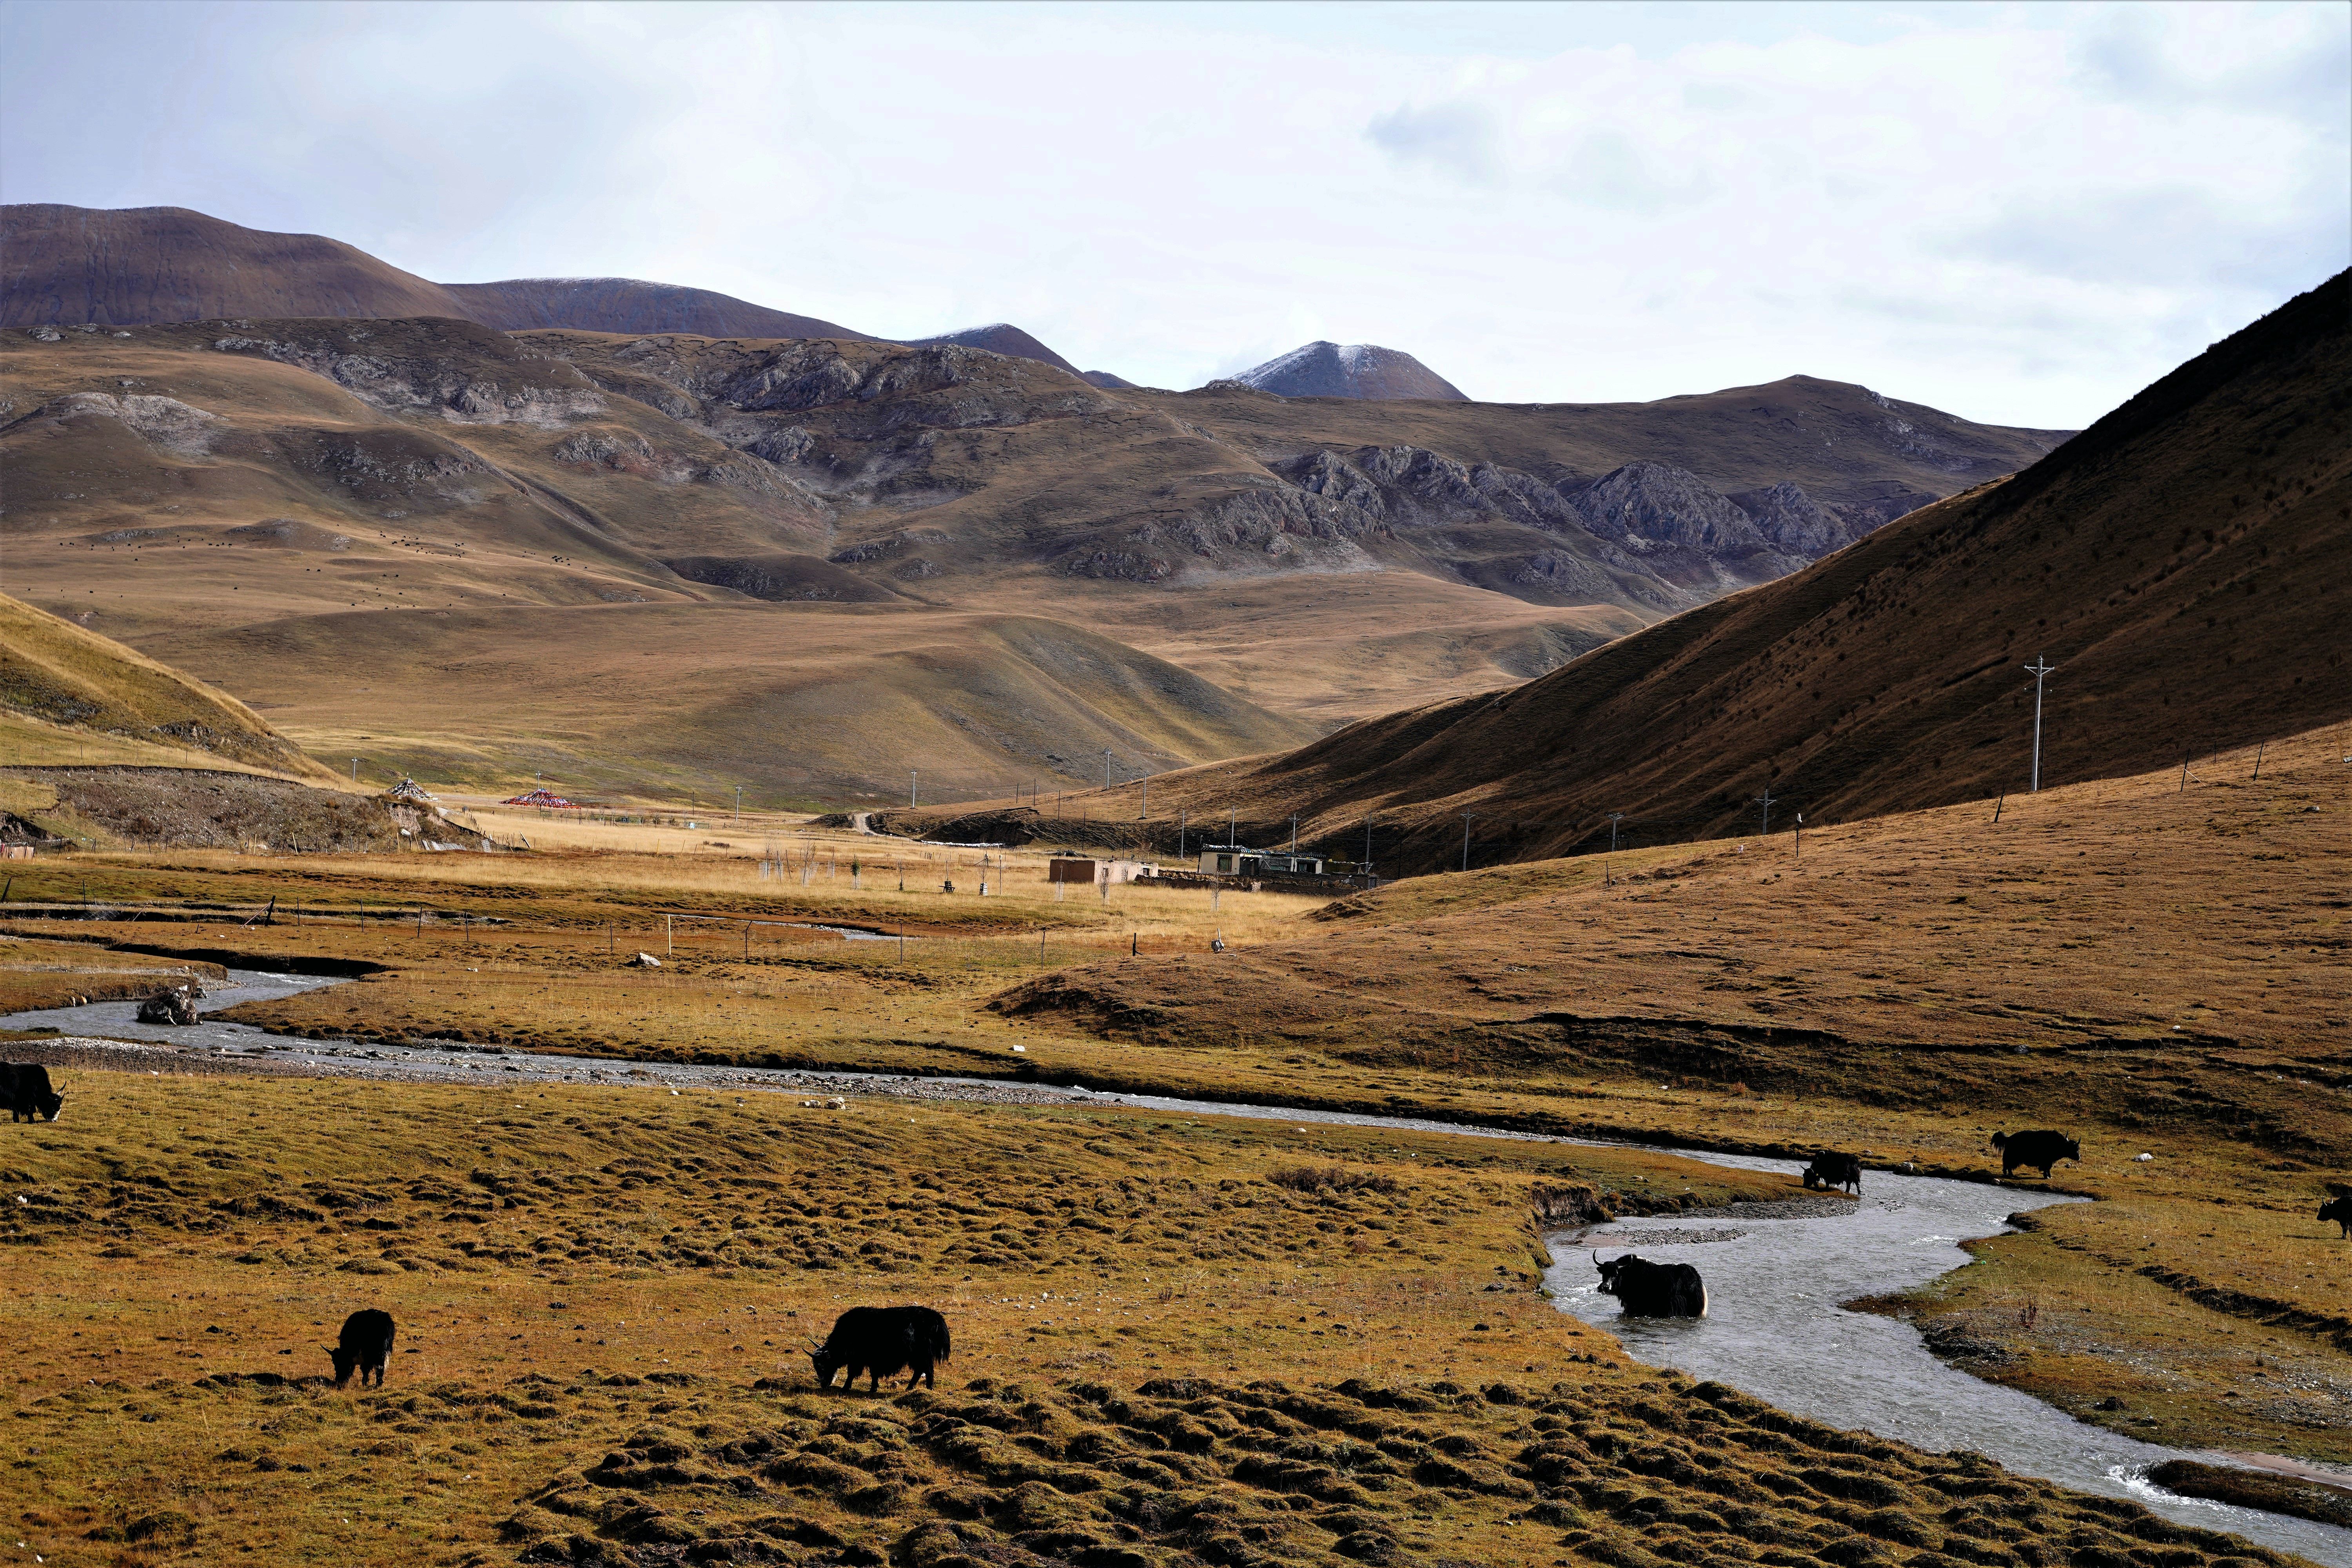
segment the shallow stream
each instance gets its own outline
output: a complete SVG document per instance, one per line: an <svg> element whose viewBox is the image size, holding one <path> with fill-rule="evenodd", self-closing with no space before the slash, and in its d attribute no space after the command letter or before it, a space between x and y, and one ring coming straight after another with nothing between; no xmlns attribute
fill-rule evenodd
<svg viewBox="0 0 2352 1568"><path fill-rule="evenodd" d="M2144 1479L2148 1468L2175 1457L2232 1464L2228 1455L2182 1453L2116 1436L2019 1392L1983 1381L1938 1361L1907 1323L1843 1310L1843 1300L1915 1288L1969 1261L1958 1242L2004 1232L2004 1215L2071 1200L2035 1192L1873 1171L1864 1173L1864 1198L1853 1214L1825 1218L1639 1219L1595 1230L1583 1242L1610 1257L1627 1249L1612 1233L1641 1232L1640 1255L1658 1262L1692 1262L1705 1276L1712 1301L1706 1320L1622 1319L1613 1298L1598 1295L1591 1254L1562 1237L1546 1281L1561 1309L1615 1334L1635 1358L1728 1384L1787 1410L1842 1429L1862 1429L1933 1451L1975 1449L2013 1471L2138 1501L2176 1522L2228 1531L2339 1568L2352 1568L2352 1531L2172 1495ZM1432 1121L1213 1102L986 1080L714 1067L541 1055L467 1047L296 1039L206 1017L188 1027L137 1024L135 1002L109 1002L0 1016L0 1026L155 1041L354 1077L500 1082L629 1081L648 1087L808 1091L814 1087L951 1098L1005 1098L1034 1103L1110 1104L1159 1114L1233 1116L1298 1125L1341 1124L1540 1142L1580 1142ZM332 978L230 970L231 982L199 1002L199 1014L343 983ZM1682 1150L1658 1150L1734 1169L1795 1173L1796 1163ZM1662 1232L1693 1237L1672 1245L1650 1239Z"/></svg>

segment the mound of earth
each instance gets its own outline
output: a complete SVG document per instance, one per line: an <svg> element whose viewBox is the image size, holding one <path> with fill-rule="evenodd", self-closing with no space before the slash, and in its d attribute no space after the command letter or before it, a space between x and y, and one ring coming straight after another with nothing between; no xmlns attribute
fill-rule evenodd
<svg viewBox="0 0 2352 1568"><path fill-rule="evenodd" d="M482 835L447 820L432 808L401 801L319 789L286 780L216 771L148 767L11 768L3 776L53 789L57 805L38 819L47 826L75 828L119 844L308 853L379 853L428 847L487 847Z"/></svg>

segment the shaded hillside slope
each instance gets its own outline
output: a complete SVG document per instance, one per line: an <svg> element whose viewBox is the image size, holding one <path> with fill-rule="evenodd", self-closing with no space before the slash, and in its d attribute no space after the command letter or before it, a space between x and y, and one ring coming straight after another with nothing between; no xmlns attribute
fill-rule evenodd
<svg viewBox="0 0 2352 1568"><path fill-rule="evenodd" d="M160 748L187 768L222 762L323 781L333 778L237 700L114 640L0 595L0 756L16 763L69 757L84 740L131 742L141 749L121 761L154 761L148 749Z"/></svg>
<svg viewBox="0 0 2352 1568"><path fill-rule="evenodd" d="M472 319L502 331L563 328L627 333L684 332L716 338L851 338L870 336L826 321L764 307L712 290L625 278L561 278L513 279L444 286Z"/></svg>
<svg viewBox="0 0 2352 1568"><path fill-rule="evenodd" d="M254 230L177 206L106 210L47 204L0 205L0 328L94 323L110 326L223 318L318 316L381 317L427 316L465 317L470 312L449 291L335 239Z"/></svg>
<svg viewBox="0 0 2352 1568"><path fill-rule="evenodd" d="M1763 791L1815 823L2022 790L2029 781L2034 684L2020 667L2045 654L2058 668L2047 689L2043 780L2114 776L2352 717L2344 629L2352 595L2352 336L2345 274L2176 370L2026 473L1921 510L1789 579L1679 616L1515 689L1364 721L1295 753L1158 783L1157 800L1221 813L1231 802L1267 831L1296 811L1324 833L1376 815L1391 837L1377 856L1393 871L1454 865L1468 812L1474 859L1536 858L1606 840L1605 813L1622 810L1643 842L1727 833L1754 824Z"/></svg>

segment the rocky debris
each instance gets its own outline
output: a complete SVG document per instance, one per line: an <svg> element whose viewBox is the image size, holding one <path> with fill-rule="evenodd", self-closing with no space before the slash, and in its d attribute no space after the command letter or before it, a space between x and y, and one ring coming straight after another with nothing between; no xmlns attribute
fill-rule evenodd
<svg viewBox="0 0 2352 1568"><path fill-rule="evenodd" d="M16 423L41 420L58 425L79 417L113 418L150 443L180 457L200 458L209 452L214 437L226 427L220 416L172 397L150 395L113 395L91 391L67 395L43 404Z"/></svg>
<svg viewBox="0 0 2352 1568"><path fill-rule="evenodd" d="M137 1010L136 1020L142 1024L184 1026L193 1026L198 1020L194 1002L202 994L201 988L190 983L160 992L142 1001Z"/></svg>
<svg viewBox="0 0 2352 1568"><path fill-rule="evenodd" d="M403 827L421 825L414 805L251 774L176 768L95 767L23 770L16 776L47 784L58 791L58 808L117 838L176 847L240 848L257 843L293 852L382 852L398 847ZM217 739L199 724L156 726L184 744L213 750ZM471 831L436 818L433 830L447 838L472 838Z"/></svg>
<svg viewBox="0 0 2352 1568"><path fill-rule="evenodd" d="M1341 345L1318 340L1243 373L1234 379L1246 385L1284 397L1324 396L1368 400L1423 399L1468 402L1467 396L1407 353L1370 344Z"/></svg>

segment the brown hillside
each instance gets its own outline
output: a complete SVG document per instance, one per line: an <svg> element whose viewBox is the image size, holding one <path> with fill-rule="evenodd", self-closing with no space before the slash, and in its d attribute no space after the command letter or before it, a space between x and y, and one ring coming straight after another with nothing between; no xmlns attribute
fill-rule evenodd
<svg viewBox="0 0 2352 1568"><path fill-rule="evenodd" d="M1239 752L1299 742L1333 723L1528 679L1674 611L1795 569L1939 486L2026 461L2053 439L1906 411L1900 422L1941 442L1931 464L1864 390L1818 382L1648 405L1584 409L1282 399L1238 387L1200 394L1102 391L1041 363L963 346L496 330L447 319L268 321L25 331L0 343L8 591L276 703L281 683L309 692L297 734L339 750L363 736L398 742L421 763L461 732L467 770L539 771L544 756L495 742L511 704L480 681L459 682L428 727L387 737L370 663L383 637L350 635L350 616L394 610L499 616L558 670L627 622L579 613L611 605L885 605L909 612L1024 616L1109 639L1213 683L1255 714ZM1098 776L1082 762L1129 721L1100 714L1087 751L1010 742L955 775L983 794L1046 770L1064 784ZM873 708L835 721L866 736L863 792L890 797L932 731L884 726ZM691 776L819 781L763 743L695 734ZM317 650L317 671L208 657L261 629ZM1206 763L1174 710L1122 768ZM656 728L682 719L652 687L623 685ZM562 687L547 692L549 722L604 704ZM633 742L626 752L668 779L685 753ZM883 660L905 644L900 622L864 621ZM750 648L791 645L790 621L757 620Z"/></svg>
<svg viewBox="0 0 2352 1568"><path fill-rule="evenodd" d="M946 344L982 349L992 353L1048 364L1072 375L1084 377L1076 366L1026 331L1009 323L1000 322L917 340L908 340L909 346L919 347Z"/></svg>
<svg viewBox="0 0 2352 1568"><path fill-rule="evenodd" d="M332 778L237 700L112 639L0 595L0 756L12 763L62 761L175 762L180 767L205 766L208 759L324 781ZM90 740L132 742L140 752L118 756L84 749ZM149 747L167 750L169 758L149 754Z"/></svg>
<svg viewBox="0 0 2352 1568"><path fill-rule="evenodd" d="M223 318L324 316L376 317L466 317L469 312L449 291L341 242L318 236L260 232L176 206L106 210L48 204L0 205L0 328L92 323L110 326Z"/></svg>
<svg viewBox="0 0 2352 1568"><path fill-rule="evenodd" d="M632 334L682 332L717 338L856 338L869 335L818 319L772 309L710 290L623 278L515 279L444 286L473 319L503 331L557 328Z"/></svg>
<svg viewBox="0 0 2352 1568"><path fill-rule="evenodd" d="M1323 834L1377 816L1385 829L1377 855L1391 870L1454 865L1469 812L1474 862L1554 855L1606 839L1605 813L1623 810L1643 843L1728 833L1758 821L1750 801L1764 791L1818 823L2026 789L2034 693L2021 667L2044 654L2059 668L2046 691L2044 782L2116 776L2352 717L2344 632L2352 562L2352 333L2347 331L2347 275L2337 276L2168 375L2026 473L1921 510L1787 580L1680 616L1515 689L1364 721L1295 753L1157 782L1156 800L1221 814L1231 802L1269 833L1295 810Z"/></svg>

